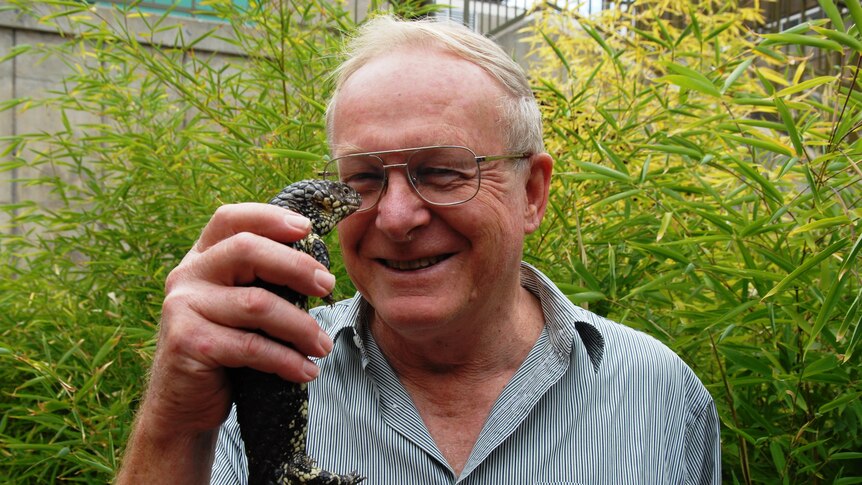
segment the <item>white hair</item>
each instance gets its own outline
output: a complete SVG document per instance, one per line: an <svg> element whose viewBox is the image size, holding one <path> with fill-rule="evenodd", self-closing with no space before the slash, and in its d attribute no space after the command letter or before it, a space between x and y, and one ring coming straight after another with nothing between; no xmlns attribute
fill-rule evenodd
<svg viewBox="0 0 862 485"><path fill-rule="evenodd" d="M437 47L448 51L478 66L498 80L507 95L501 99L498 108L507 149L512 152L534 154L544 152L541 114L525 74L521 67L493 41L459 24L448 21L422 20L404 21L385 15L368 20L347 43L345 48L346 60L334 71L335 89L326 111L327 134L331 143L334 108L342 86L351 75L370 61L399 47Z"/></svg>

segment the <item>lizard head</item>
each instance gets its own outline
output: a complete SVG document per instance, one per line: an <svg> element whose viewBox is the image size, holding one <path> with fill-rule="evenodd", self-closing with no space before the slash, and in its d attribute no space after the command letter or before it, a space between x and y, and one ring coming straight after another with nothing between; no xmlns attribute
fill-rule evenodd
<svg viewBox="0 0 862 485"><path fill-rule="evenodd" d="M354 212L360 207L361 197L355 190L345 184L335 181L313 180L304 180L290 184L269 202L299 213L311 220L313 232L321 236L329 232L343 219Z"/></svg>

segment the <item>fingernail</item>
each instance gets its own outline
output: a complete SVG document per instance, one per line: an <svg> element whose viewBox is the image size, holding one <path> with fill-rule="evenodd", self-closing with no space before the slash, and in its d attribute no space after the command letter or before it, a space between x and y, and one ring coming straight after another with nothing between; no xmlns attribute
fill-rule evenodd
<svg viewBox="0 0 862 485"><path fill-rule="evenodd" d="M311 228L311 223L309 219L301 215L293 213L289 213L285 216L285 220L288 225L297 229L303 230L307 230Z"/></svg>
<svg viewBox="0 0 862 485"><path fill-rule="evenodd" d="M316 365L309 361L305 361L303 364L303 371L309 379L313 379L317 377L319 373L319 369Z"/></svg>
<svg viewBox="0 0 862 485"><path fill-rule="evenodd" d="M323 289L329 292L334 288L335 282L335 276L330 273L329 272L317 269L314 274L314 279L317 284Z"/></svg>
<svg viewBox="0 0 862 485"><path fill-rule="evenodd" d="M331 351L333 347L333 342L331 338L324 332L322 330L319 334L319 343L327 355Z"/></svg>

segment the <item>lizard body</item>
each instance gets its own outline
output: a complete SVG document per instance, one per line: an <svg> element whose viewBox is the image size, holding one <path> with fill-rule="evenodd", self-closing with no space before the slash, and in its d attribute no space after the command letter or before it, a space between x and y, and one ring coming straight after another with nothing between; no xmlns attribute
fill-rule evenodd
<svg viewBox="0 0 862 485"><path fill-rule="evenodd" d="M323 470L305 453L308 418L308 385L285 381L276 375L261 372L248 368L238 368L229 371L240 430L248 461L249 485L353 485L365 480L355 473L342 475ZM269 202L304 215L312 222L312 230L308 236L289 245L311 255L329 269L330 263L327 248L321 237L332 230L338 222L356 210L360 204L360 196L351 188L338 182L315 180L305 180L289 185ZM308 310L308 297L286 288L259 281L254 283L284 298L303 310ZM323 298L329 304L333 303L332 295Z"/></svg>

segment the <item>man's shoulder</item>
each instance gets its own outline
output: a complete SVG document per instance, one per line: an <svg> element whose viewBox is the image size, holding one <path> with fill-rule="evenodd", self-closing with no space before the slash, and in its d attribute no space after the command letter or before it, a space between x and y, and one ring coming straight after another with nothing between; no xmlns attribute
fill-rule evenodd
<svg viewBox="0 0 862 485"><path fill-rule="evenodd" d="M666 378L678 379L689 385L703 386L689 366L677 353L666 344L655 337L643 331L597 315L593 314L588 323L593 326L601 335L604 340L604 351L601 368L605 371L631 373L641 377Z"/></svg>
<svg viewBox="0 0 862 485"><path fill-rule="evenodd" d="M616 372L620 370L641 368L673 372L684 372L689 369L679 356L664 343L645 332L607 318L572 303L552 280L534 267L526 263L522 263L522 284L533 292L542 302L549 331L559 344L558 351L569 351L562 344L569 342L571 337L582 343L596 371L609 370Z"/></svg>
<svg viewBox="0 0 862 485"><path fill-rule="evenodd" d="M612 347L621 351L614 353L623 356L636 350L656 354L658 358L675 360L679 357L662 341L644 331L604 317L596 316L591 322L602 334L608 347Z"/></svg>

